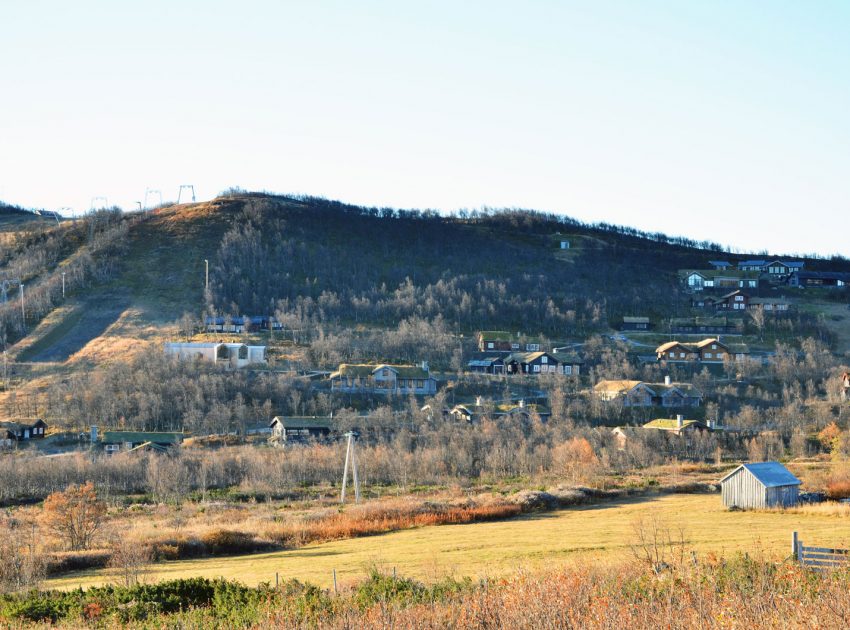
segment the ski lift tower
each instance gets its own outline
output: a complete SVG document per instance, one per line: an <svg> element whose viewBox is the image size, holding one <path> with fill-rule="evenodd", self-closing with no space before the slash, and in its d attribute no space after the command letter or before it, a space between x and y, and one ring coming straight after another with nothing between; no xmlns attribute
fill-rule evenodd
<svg viewBox="0 0 850 630"><path fill-rule="evenodd" d="M177 204L179 204L181 199L182 193L185 189L191 191L191 199L193 203L196 201L194 185L190 184L188 185L180 185L178 193Z"/></svg>
<svg viewBox="0 0 850 630"><path fill-rule="evenodd" d="M144 209L149 209L148 200L149 196L154 196L154 195L158 196L159 200L159 206L162 206L163 201L162 200L162 195L160 189L154 189L148 188L145 190L144 205Z"/></svg>

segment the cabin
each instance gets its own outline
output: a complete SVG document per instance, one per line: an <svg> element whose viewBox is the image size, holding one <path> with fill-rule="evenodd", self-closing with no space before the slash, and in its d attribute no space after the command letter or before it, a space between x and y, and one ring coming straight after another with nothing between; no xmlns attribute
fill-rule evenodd
<svg viewBox="0 0 850 630"><path fill-rule="evenodd" d="M649 317L637 316L625 316L620 327L620 331L646 331L651 330L652 326Z"/></svg>
<svg viewBox="0 0 850 630"><path fill-rule="evenodd" d="M594 395L605 401L622 400L624 407L649 407L654 406L674 408L679 407L699 407L704 396L693 385L686 383L673 383L668 375L663 383L649 383L631 380L602 380L593 389Z"/></svg>
<svg viewBox="0 0 850 630"><path fill-rule="evenodd" d="M686 286L692 291L700 291L712 289L758 288L759 272L755 271L729 270L680 270L679 274Z"/></svg>
<svg viewBox="0 0 850 630"><path fill-rule="evenodd" d="M470 372L490 374L503 374L505 369L504 364L504 353L492 353L480 352L474 354L467 363L467 367Z"/></svg>
<svg viewBox="0 0 850 630"><path fill-rule="evenodd" d="M737 266L739 271L750 271L763 272L768 262L764 260L746 260L744 261L740 261Z"/></svg>
<svg viewBox="0 0 850 630"><path fill-rule="evenodd" d="M515 403L511 401L497 404L485 411L486 407L482 406L479 398L474 405L457 405L450 410L449 414L453 419L471 422L476 422L485 416L493 419L500 418L521 418L528 420L535 414L543 421L548 420L551 415L551 411L543 405L533 403L527 404L522 400Z"/></svg>
<svg viewBox="0 0 850 630"><path fill-rule="evenodd" d="M747 309L751 299L750 295L740 290L736 290L720 297L715 303L715 308L719 310L736 310L743 311Z"/></svg>
<svg viewBox="0 0 850 630"><path fill-rule="evenodd" d="M801 261L788 261L774 260L774 261L767 263L764 270L768 275L778 278L786 277L795 272L800 271L804 268L805 263Z"/></svg>
<svg viewBox="0 0 850 630"><path fill-rule="evenodd" d="M247 330L282 330L282 324L272 317L260 315L261 316L219 316L213 317L209 316L205 318L205 328L207 332L243 333Z"/></svg>
<svg viewBox="0 0 850 630"><path fill-rule="evenodd" d="M266 346L251 346L239 343L205 342L200 343L184 342L167 342L164 347L165 354L181 360L187 360L200 359L231 368L240 368L252 365L261 365L266 363Z"/></svg>
<svg viewBox="0 0 850 630"><path fill-rule="evenodd" d="M728 508L753 509L776 507L793 507L799 503L799 487L801 483L787 468L778 462L762 462L741 465L720 480L723 504Z"/></svg>
<svg viewBox="0 0 850 630"><path fill-rule="evenodd" d="M436 393L437 387L437 380L430 375L428 364L424 361L421 366L405 365L341 364L336 372L330 374L331 390L344 393L408 394L427 395Z"/></svg>
<svg viewBox="0 0 850 630"><path fill-rule="evenodd" d="M492 351L492 350L509 352L515 350L520 350L519 343L514 341L514 337L510 332L504 331L480 331L478 334L478 348L480 352Z"/></svg>
<svg viewBox="0 0 850 630"><path fill-rule="evenodd" d="M748 303L748 309L752 310L757 309L772 313L783 312L787 312L790 308L790 302L783 298L766 298L752 297Z"/></svg>
<svg viewBox="0 0 850 630"><path fill-rule="evenodd" d="M799 271L791 274L788 280L790 286L801 288L840 288L850 285L850 273L840 272L823 272Z"/></svg>
<svg viewBox="0 0 850 630"><path fill-rule="evenodd" d="M534 375L546 373L556 374L557 373L563 373L560 369L560 365L557 359L549 353L543 352L515 352L508 355L504 358L505 372L508 374L523 374Z"/></svg>
<svg viewBox="0 0 850 630"><path fill-rule="evenodd" d="M501 351L502 352L538 352L540 349L540 343L536 341L528 342L520 342L518 339L519 335L513 335L509 332L505 331L482 331L478 333L478 348L479 352Z"/></svg>
<svg viewBox="0 0 850 630"><path fill-rule="evenodd" d="M663 344L656 349L656 357L658 361L679 362L721 363L727 359L742 360L748 353L748 349L743 344L728 345L715 338L708 338L696 343L673 341Z"/></svg>
<svg viewBox="0 0 850 630"><path fill-rule="evenodd" d="M333 417L321 416L291 417L277 416L272 419L269 425L271 432L271 440L280 444L326 439L333 431Z"/></svg>
<svg viewBox="0 0 850 630"><path fill-rule="evenodd" d="M152 432L130 431L105 431L100 441L105 452L110 455L119 452L141 451L143 450L165 452L182 444L185 434L181 432ZM96 429L92 428L92 434L96 436Z"/></svg>
<svg viewBox="0 0 850 630"><path fill-rule="evenodd" d="M699 431L700 432L712 429L705 423L695 420L686 420L682 415L678 415L675 419L669 419L665 418L653 420L643 425L643 429L663 431L668 432L674 435L682 435L686 433Z"/></svg>
<svg viewBox="0 0 850 630"><path fill-rule="evenodd" d="M602 380L593 387L593 394L602 401L607 401L622 400L625 406L651 406L654 393L648 388L647 384L636 380Z"/></svg>
<svg viewBox="0 0 850 630"><path fill-rule="evenodd" d="M584 362L577 354L566 352L553 352L551 354L559 364L559 370L557 373L567 376L577 377L581 374Z"/></svg>
<svg viewBox="0 0 850 630"><path fill-rule="evenodd" d="M689 361L695 361L699 360L699 351L694 346L694 344L672 341L661 345L656 348L656 354L657 360L662 361L680 362Z"/></svg>
<svg viewBox="0 0 850 630"><path fill-rule="evenodd" d="M41 439L45 437L46 430L48 426L41 418L31 422L4 422L0 423L0 446L9 447L18 442L27 441L34 439Z"/></svg>

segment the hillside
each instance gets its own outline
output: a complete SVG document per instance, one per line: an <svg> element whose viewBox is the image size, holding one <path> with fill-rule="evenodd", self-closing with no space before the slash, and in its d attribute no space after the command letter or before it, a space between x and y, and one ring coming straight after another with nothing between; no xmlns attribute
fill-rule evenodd
<svg viewBox="0 0 850 630"><path fill-rule="evenodd" d="M9 304L0 304L0 322L10 346L19 399L75 372L131 358L153 343L178 336L180 327L196 325L204 315L273 314L283 321L292 338L314 343L294 356L320 368L353 358L415 360L425 357L445 367L458 346L469 351L472 334L481 329L507 330L558 341L576 341L615 329L624 315L645 315L658 319L694 314L678 282L677 269L704 267L707 259L742 256L722 251L719 246L607 225L587 225L565 217L522 210L470 212L448 217L429 212L363 208L321 199L236 193L209 202L166 207L148 213L124 215L111 210L18 235L0 256L0 273L26 282L26 322L21 321L16 284L10 285ZM847 261L807 260L807 268L849 269ZM830 301L821 306L834 312L822 322L841 328L843 316ZM210 291L204 295L205 260L209 261ZM393 339L379 331L396 331Z"/></svg>

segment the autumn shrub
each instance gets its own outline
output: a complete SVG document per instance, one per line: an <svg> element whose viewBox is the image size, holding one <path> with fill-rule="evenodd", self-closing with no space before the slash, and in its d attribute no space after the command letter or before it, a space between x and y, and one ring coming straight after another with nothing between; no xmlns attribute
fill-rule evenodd
<svg viewBox="0 0 850 630"><path fill-rule="evenodd" d="M825 493L826 491L827 498L834 500L844 499L850 497L850 478L840 478L836 479L832 479L827 483Z"/></svg>
<svg viewBox="0 0 850 630"><path fill-rule="evenodd" d="M251 534L242 531L219 529L202 534L200 541L209 555L229 555L253 553L261 551L266 551L274 547L269 542L260 540Z"/></svg>
<svg viewBox="0 0 850 630"><path fill-rule="evenodd" d="M87 551L65 552L52 553L47 556L46 563L46 571L48 575L55 575L69 572L103 568L107 566L109 562L111 554L109 550L91 550Z"/></svg>

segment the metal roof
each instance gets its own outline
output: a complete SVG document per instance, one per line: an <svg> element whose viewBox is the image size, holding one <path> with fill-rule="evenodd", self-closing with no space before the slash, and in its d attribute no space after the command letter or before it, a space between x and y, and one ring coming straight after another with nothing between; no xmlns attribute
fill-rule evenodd
<svg viewBox="0 0 850 630"><path fill-rule="evenodd" d="M772 461L766 462L743 464L725 476L721 481L722 483L734 475L743 468L749 471L760 483L766 487L774 487L790 485L800 485L801 481L794 476L788 469L779 462Z"/></svg>

